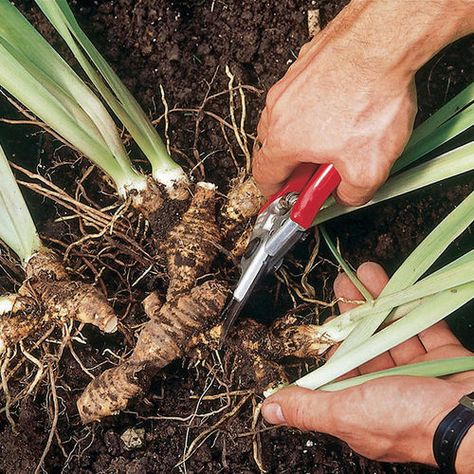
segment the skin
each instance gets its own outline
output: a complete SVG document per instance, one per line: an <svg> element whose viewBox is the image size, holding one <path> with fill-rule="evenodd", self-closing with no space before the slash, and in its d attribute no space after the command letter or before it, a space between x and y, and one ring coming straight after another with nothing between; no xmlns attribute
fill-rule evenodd
<svg viewBox="0 0 474 474"><path fill-rule="evenodd" d="M417 108L414 78L416 71L444 46L474 30L474 0L357 0L353 1L321 32L311 41L302 47L298 58L282 79L269 90L265 107L258 126L258 139L254 154L253 174L262 192L267 196L276 192L301 162L333 163L343 180L337 190L337 199L348 205L360 205L368 201L387 178L391 167L404 148L410 136Z"/></svg>
<svg viewBox="0 0 474 474"><path fill-rule="evenodd" d="M338 437L348 443L350 447L360 454L374 460L393 462L418 462L430 465L436 465L432 451L432 442L434 433L441 420L456 405L462 396L474 390L474 370L440 379L434 378L399 376L387 377L367 382L359 386L335 392L314 391L297 387L283 389L265 401L262 410L263 416L269 423L322 432ZM346 375L348 377L377 371L400 365L442 358L470 356L474 354L462 346L445 322L441 322ZM369 262L358 268L357 275L374 297L379 294L389 280L382 266ZM474 473L474 430L470 429L460 446L456 460L457 474ZM364 299L345 274L341 274L334 282L335 297L353 301ZM341 312L347 311L355 305L339 303Z"/></svg>
<svg viewBox="0 0 474 474"><path fill-rule="evenodd" d="M253 174L262 192L268 196L276 192L301 162L333 163L342 177L336 196L342 203L355 206L366 203L387 178L391 167L404 148L410 136L417 108L414 78L416 71L447 44L474 31L473 0L354 0L320 33L302 48L298 58L283 78L269 90L265 107L258 126L258 139L254 153ZM336 393L290 388L280 391L265 402L262 412L267 422L329 433L346 441L354 450L370 458L384 461L419 462L435 465L431 445L434 432L440 421L457 403L460 397L474 389L474 372L440 379L409 377L393 377L377 380ZM360 368L358 374L423 360L471 355L442 322ZM387 282L387 276L379 266L368 264L359 269L359 277L376 296ZM458 451L456 466L458 473L474 472L474 462L469 454L474 452L474 430L470 431ZM335 283L336 294L353 300L362 298L346 277L340 276ZM341 305L341 311L348 310L348 305Z"/></svg>

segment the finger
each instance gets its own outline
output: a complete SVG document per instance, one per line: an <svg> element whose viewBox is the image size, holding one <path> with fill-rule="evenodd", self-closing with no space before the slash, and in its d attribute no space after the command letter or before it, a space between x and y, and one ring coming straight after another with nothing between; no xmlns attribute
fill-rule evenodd
<svg viewBox="0 0 474 474"><path fill-rule="evenodd" d="M373 359L363 364L359 368L360 374L366 374L379 371L384 370L395 367L396 365L389 352L385 352Z"/></svg>
<svg viewBox="0 0 474 474"><path fill-rule="evenodd" d="M362 264L358 267L357 272L357 276L361 282L370 293L374 297L378 297L381 292L388 282L389 278L384 269L380 264L373 262L368 261Z"/></svg>
<svg viewBox="0 0 474 474"><path fill-rule="evenodd" d="M366 262L357 268L357 276L362 283L372 296L377 297L381 292L387 283L389 279L385 271L382 266L374 262ZM343 298L346 300L364 300L361 294L356 288L350 280L348 276L344 274L339 274L334 283L334 290L337 298ZM357 370L362 374L393 367L395 364L389 353L385 353L363 365ZM342 313L358 305L344 301L338 304Z"/></svg>
<svg viewBox="0 0 474 474"><path fill-rule="evenodd" d="M262 408L262 414L267 421L272 424L282 425L286 425L303 430L313 430L327 433L335 435L335 418L337 398L336 392L313 391L299 387L290 387L280 391L266 400Z"/></svg>
<svg viewBox="0 0 474 474"><path fill-rule="evenodd" d="M391 163L375 159L368 159L366 160L354 160L350 162L343 162L335 163L336 167L341 175L342 180L336 191L336 199L345 206L359 206L368 202L373 196L377 190L387 179Z"/></svg>
<svg viewBox="0 0 474 474"><path fill-rule="evenodd" d="M449 327L445 321L442 321L425 330L421 332L418 336L421 342L425 348L427 352L429 352L439 347L446 345L457 345L461 346L460 342L452 332Z"/></svg>
<svg viewBox="0 0 474 474"><path fill-rule="evenodd" d="M388 282L388 277L382 266L374 262L366 262L357 269L357 276L361 282L371 294L372 296L377 297ZM346 312L358 305L354 303L350 303L350 301L363 301L364 299L362 295L353 284L347 275L342 273L336 277L334 284L334 289L336 298L341 298L346 301L339 302L339 308L341 312Z"/></svg>
<svg viewBox="0 0 474 474"><path fill-rule="evenodd" d="M474 353L470 351L461 345L457 343L453 345L445 345L437 348L423 355L418 357L411 361L412 363L416 363L434 360L455 358L460 357L473 357ZM451 381L462 382L465 380L473 380L473 371L470 371L462 373L454 374L448 377Z"/></svg>
<svg viewBox="0 0 474 474"><path fill-rule="evenodd" d="M367 373L392 367L398 365L410 362L413 358L424 354L425 350L419 339L415 337L394 348L387 354L385 354L363 365L360 369L362 373ZM379 295L389 280L388 276L382 266L373 262L366 262L359 267L357 271L357 275L369 292L375 297Z"/></svg>
<svg viewBox="0 0 474 474"><path fill-rule="evenodd" d="M357 276L361 282L373 297L377 297L382 291L388 282L389 278L382 266L374 262L364 262L357 270ZM393 367L396 365L390 354L387 352L364 364L359 367L360 374L364 374Z"/></svg>
<svg viewBox="0 0 474 474"><path fill-rule="evenodd" d="M407 364L411 362L416 358L425 355L426 351L418 336L414 336L403 343L391 349L390 352L392 358L396 365L403 365Z"/></svg>
<svg viewBox="0 0 474 474"><path fill-rule="evenodd" d="M270 196L278 191L297 166L297 162L292 162L284 158L279 158L277 159L268 154L268 148L266 147L264 142L259 150L256 151L253 160L253 176L262 193L266 196Z"/></svg>
<svg viewBox="0 0 474 474"><path fill-rule="evenodd" d="M363 301L364 299L361 293L357 289L349 278L345 273L340 273L336 278L333 285L334 290L336 299L341 299L338 304L340 312L343 313L359 305L351 302Z"/></svg>
<svg viewBox="0 0 474 474"><path fill-rule="evenodd" d="M450 344L441 346L425 354L414 359L412 362L415 363L428 361L441 359L445 359L457 357L470 357L474 354L466 348L459 344Z"/></svg>

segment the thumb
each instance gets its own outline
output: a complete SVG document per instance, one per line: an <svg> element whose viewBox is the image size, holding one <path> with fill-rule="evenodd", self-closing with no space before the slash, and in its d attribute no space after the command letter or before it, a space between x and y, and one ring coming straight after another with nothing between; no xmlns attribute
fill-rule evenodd
<svg viewBox="0 0 474 474"><path fill-rule="evenodd" d="M315 391L295 386L283 389L272 396L265 401L262 408L262 414L266 421L272 424L277 424L290 426L305 431L313 430L335 435L336 420L333 414L337 412L335 404L336 401L335 392Z"/></svg>

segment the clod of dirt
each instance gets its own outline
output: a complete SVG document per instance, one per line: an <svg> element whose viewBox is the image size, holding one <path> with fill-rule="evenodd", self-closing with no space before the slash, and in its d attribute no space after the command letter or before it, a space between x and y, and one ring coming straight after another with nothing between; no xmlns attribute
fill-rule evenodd
<svg viewBox="0 0 474 474"><path fill-rule="evenodd" d="M193 335L204 330L216 321L224 306L227 296L227 290L221 283L214 281L209 281L192 289L189 293L177 298L172 299L163 305L158 312L150 311L156 316L147 323L140 332L134 352L128 361L103 373L91 382L77 402L82 421L88 423L102 419L124 409L130 399L135 397L148 387L150 376L187 352L193 340Z"/></svg>
<svg viewBox="0 0 474 474"><path fill-rule="evenodd" d="M197 278L208 271L217 254L221 240L220 230L217 225L215 211L216 199L215 186L208 183L197 183L195 192L189 208L183 215L181 220L170 232L168 238L162 247L166 254L168 274L170 278L167 295L167 300L187 292L195 286Z"/></svg>
<svg viewBox="0 0 474 474"><path fill-rule="evenodd" d="M130 450L137 449L143 446L145 438L145 429L141 428L129 428L120 437L126 448L126 449Z"/></svg>
<svg viewBox="0 0 474 474"><path fill-rule="evenodd" d="M22 340L30 334L42 324L46 324L41 310L35 300L29 297L12 294L2 298L0 309L0 354L7 348Z"/></svg>

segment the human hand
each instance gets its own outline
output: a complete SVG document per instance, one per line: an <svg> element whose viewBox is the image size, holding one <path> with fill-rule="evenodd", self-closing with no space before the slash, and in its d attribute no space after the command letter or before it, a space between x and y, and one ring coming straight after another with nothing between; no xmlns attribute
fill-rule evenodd
<svg viewBox="0 0 474 474"><path fill-rule="evenodd" d="M474 390L474 370L441 379L434 378L399 376L386 377L370 381L358 386L335 392L314 391L297 387L283 389L266 400L262 409L262 414L268 422L308 430L320 431L337 437L348 443L350 447L360 454L374 460L394 462L418 462L435 465L432 449L433 435L440 422L456 405L461 397ZM469 356L474 354L463 347L450 330L445 322L441 322L360 367L346 376L354 376L386 369L395 366L435 359ZM357 272L359 279L375 297L379 294L389 279L379 264L369 262L360 266ZM456 464L458 474L473 472L474 433L468 433L458 452ZM362 296L345 274L340 274L334 284L336 297L346 300L361 300ZM342 312L349 310L353 305L341 302L339 306Z"/></svg>
<svg viewBox="0 0 474 474"><path fill-rule="evenodd" d="M376 0L371 2L358 0L351 2L327 27L301 49L300 55L283 78L270 89L258 127L258 144L254 152L253 174L262 192L267 195L275 194L300 162L333 163L343 179L337 190L337 199L348 205L361 205L369 200L386 179L394 162L403 150L410 136L416 111L416 99L414 77L416 70L438 50L450 41L466 33L473 25L466 25L466 17L473 17L463 0L441 1L425 9L422 2Z"/></svg>

